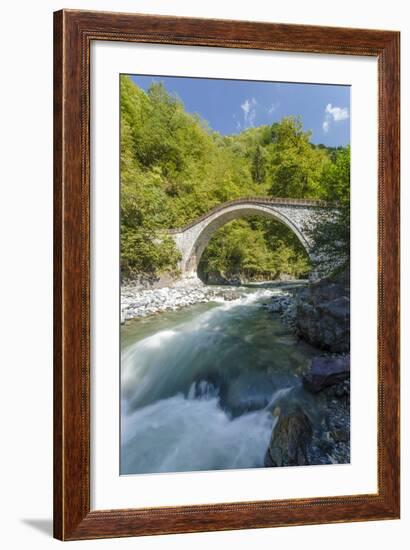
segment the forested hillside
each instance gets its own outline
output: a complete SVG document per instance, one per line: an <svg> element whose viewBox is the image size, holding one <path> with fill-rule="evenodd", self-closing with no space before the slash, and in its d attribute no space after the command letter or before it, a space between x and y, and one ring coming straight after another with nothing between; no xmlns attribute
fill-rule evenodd
<svg viewBox="0 0 410 550"><path fill-rule="evenodd" d="M339 201L345 208L342 228L336 228L336 238L345 233L348 216L350 148L331 149L311 144L309 132L303 131L301 119L290 117L268 126L247 129L239 134L224 136L211 130L200 117L186 112L181 101L169 94L161 84L155 84L146 92L136 86L128 76L122 76L121 81L121 273L123 278L132 278L141 275L156 275L177 270L178 254L171 238L167 236L166 229L184 225L218 204L227 200L248 196L260 196L314 198ZM203 255L200 267L203 274L221 273L228 277L239 275L250 279L275 278L283 274L302 277L309 269L308 259L297 238L282 224L260 217L234 221L221 228L213 237ZM329 227L326 233L331 236L335 228Z"/></svg>

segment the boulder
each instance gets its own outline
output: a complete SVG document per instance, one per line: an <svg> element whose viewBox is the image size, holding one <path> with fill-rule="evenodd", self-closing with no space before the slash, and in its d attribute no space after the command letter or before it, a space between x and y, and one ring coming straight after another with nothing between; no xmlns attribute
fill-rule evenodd
<svg viewBox="0 0 410 550"><path fill-rule="evenodd" d="M303 384L306 390L316 394L328 386L337 385L350 378L350 355L344 355L346 356L328 357L321 357L323 356L313 357L309 371L303 376Z"/></svg>
<svg viewBox="0 0 410 550"><path fill-rule="evenodd" d="M276 313L280 313L284 312L285 309L291 305L291 298L290 294L283 294L281 295L276 295L272 297L271 302L267 307L271 312Z"/></svg>
<svg viewBox="0 0 410 550"><path fill-rule="evenodd" d="M296 302L296 330L299 336L314 346L332 352L341 353L350 351L350 292L347 274L343 278L325 279L306 288L299 293Z"/></svg>
<svg viewBox="0 0 410 550"><path fill-rule="evenodd" d="M340 442L347 443L350 441L350 432L347 430L341 429L337 429L331 432L332 439L333 438L336 442Z"/></svg>
<svg viewBox="0 0 410 550"><path fill-rule="evenodd" d="M236 415L255 410L259 410L267 406L272 395L276 389L271 377L263 373L253 372L246 372L241 374L230 383L228 387L223 387L221 393L221 403L231 414Z"/></svg>
<svg viewBox="0 0 410 550"><path fill-rule="evenodd" d="M312 439L313 430L311 422L305 413L299 407L295 410L286 414L282 414L278 406L274 412L274 416L278 416L277 422L273 430L270 442L265 457L264 463L266 467L276 467L306 465L308 464L308 448Z"/></svg>
<svg viewBox="0 0 410 550"><path fill-rule="evenodd" d="M227 284L234 286L241 286L245 281L238 275L233 275L227 279Z"/></svg>

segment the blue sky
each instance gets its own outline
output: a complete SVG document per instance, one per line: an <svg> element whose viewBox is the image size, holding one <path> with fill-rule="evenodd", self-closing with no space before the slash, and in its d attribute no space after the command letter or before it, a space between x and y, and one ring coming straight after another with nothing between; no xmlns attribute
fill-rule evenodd
<svg viewBox="0 0 410 550"><path fill-rule="evenodd" d="M152 82L162 82L169 93L178 95L188 112L197 113L206 120L212 129L224 135L235 134L247 128L275 122L286 116L293 115L302 117L304 129L312 131L312 142L332 146L345 145L350 142L350 87L334 85L230 80L180 77L146 76L133 75L132 80L146 91Z"/></svg>

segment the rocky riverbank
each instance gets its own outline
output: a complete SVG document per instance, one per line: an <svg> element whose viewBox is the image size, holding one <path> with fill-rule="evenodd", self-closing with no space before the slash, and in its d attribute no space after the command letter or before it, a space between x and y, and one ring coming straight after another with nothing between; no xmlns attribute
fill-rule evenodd
<svg viewBox="0 0 410 550"><path fill-rule="evenodd" d="M275 314L279 314L283 323L292 331L296 333L296 298L301 289L296 287L296 288L289 290L284 289L272 296L270 302L263 304L263 307Z"/></svg>
<svg viewBox="0 0 410 550"><path fill-rule="evenodd" d="M303 388L309 393L314 394L315 406L303 406L297 394L302 390L297 387L286 394L285 398L276 402L272 412L275 420L270 441L265 457L265 467L271 467L332 464L345 464L350 462L350 383L349 360L348 355L343 362L343 367L339 360L335 369L331 358L320 357L313 359L310 371L303 376ZM322 364L326 364L326 376L323 370L316 368ZM319 417L317 411L321 411Z"/></svg>
<svg viewBox="0 0 410 550"><path fill-rule="evenodd" d="M323 389L322 397L325 401L325 407L326 413L323 418L321 426L313 431L312 441L308 451L308 460L310 464L345 464L350 462L350 380L346 379L343 383Z"/></svg>
<svg viewBox="0 0 410 550"><path fill-rule="evenodd" d="M299 336L314 346L335 353L347 353L350 349L350 279L347 269L337 275L324 279L303 289L297 296L295 312L296 330Z"/></svg>
<svg viewBox="0 0 410 550"><path fill-rule="evenodd" d="M304 340L315 347L334 353L347 353L350 348L350 287L348 273L344 271L338 275L324 279L316 283L283 291L273 296L269 302L263 305L271 312L279 314L284 324Z"/></svg>
<svg viewBox="0 0 410 550"><path fill-rule="evenodd" d="M289 408L276 407L272 414L277 418L265 459L265 466L277 466L315 464L346 463L350 462L350 357L348 353L350 348L350 290L348 274L347 271L300 289L294 289L273 297L265 307L274 314L279 314L283 322L301 338L324 352L312 359L309 370L302 378L303 388L320 401L324 413L320 423L313 422L308 412L298 406Z"/></svg>
<svg viewBox="0 0 410 550"><path fill-rule="evenodd" d="M184 286L177 286L152 289L144 289L136 285L124 285L121 289L121 323L136 317L144 317L164 311L173 311L188 306L200 303L205 303L211 301L230 301L240 298L242 294L239 289L234 289L208 286L195 282L196 283Z"/></svg>
<svg viewBox="0 0 410 550"><path fill-rule="evenodd" d="M315 357L312 361L309 371L303 377L303 384L306 390L313 394L318 395L322 402L322 406L325 413L319 426L313 432L311 443L308 454L308 459L311 464L350 463L350 355L333 355Z"/></svg>
<svg viewBox="0 0 410 550"><path fill-rule="evenodd" d="M284 281L273 284L269 282L250 283L245 286L205 285L200 279L194 278L181 281L176 281L166 286L158 287L142 285L140 281L124 283L121 287L121 324L133 318L144 317L165 311L172 311L196 304L214 301L230 301L245 297L249 292L249 287L258 290L266 290L266 295L272 294L272 302L263 304L268 309L273 311L273 299L285 300L287 308L293 304L290 293L286 290L288 286L297 286L303 284L303 281ZM290 312L287 317L291 318ZM283 290L280 285L284 286Z"/></svg>

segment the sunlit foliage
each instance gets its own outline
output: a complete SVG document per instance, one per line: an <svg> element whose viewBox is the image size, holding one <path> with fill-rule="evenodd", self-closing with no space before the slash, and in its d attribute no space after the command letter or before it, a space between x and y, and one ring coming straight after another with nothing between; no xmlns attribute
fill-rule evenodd
<svg viewBox="0 0 410 550"><path fill-rule="evenodd" d="M173 227L180 227L224 201L247 196L304 197L342 201L348 214L349 194L349 149L331 150L323 146L312 146L309 133L304 131L300 118L288 117L272 125L248 129L236 135L224 136L212 131L199 116L187 113L182 102L176 97L169 94L161 83L153 84L147 92L136 86L128 76L121 76L121 273L123 278L177 272L179 254L166 230ZM202 258L201 269L205 271L242 275L249 279L272 278L287 274L297 277L305 275L309 268L307 257L299 242L292 232L277 222L262 218L252 218L233 222L220 229L209 244ZM345 230L348 216L344 215L339 221L338 243ZM319 238L326 234L323 230Z"/></svg>

